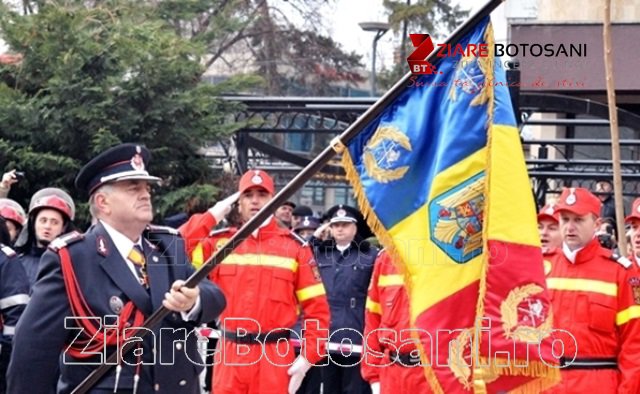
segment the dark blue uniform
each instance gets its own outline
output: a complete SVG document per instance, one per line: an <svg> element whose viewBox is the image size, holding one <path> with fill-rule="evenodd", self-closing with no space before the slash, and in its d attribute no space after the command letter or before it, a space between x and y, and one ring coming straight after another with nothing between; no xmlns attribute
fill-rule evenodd
<svg viewBox="0 0 640 394"><path fill-rule="evenodd" d="M10 247L0 244L0 308L2 319L2 332L0 335L0 393L4 393L6 388L6 383L5 376L11 353L12 343L17 323L24 310L29 298L28 293L29 287L26 275L23 268L18 261L15 253Z"/></svg>
<svg viewBox="0 0 640 394"><path fill-rule="evenodd" d="M183 240L168 228L155 228L144 232L142 243L146 259L150 288L146 289L137 281L100 222L83 235L72 233L55 240L42 258L41 268L28 305L18 325L14 345L14 350L8 375L9 393L48 393L57 381L57 393L69 393L93 370L100 361L100 356L79 360L67 355L67 363L62 362L61 353L78 335L77 323L71 323L71 328L65 328L65 318L73 315L61 267L61 249L66 245L81 292L88 307L95 316L118 315L124 304L131 300L146 317L162 305L164 295L175 280L187 278L195 271L185 255ZM142 360L146 365L141 366L138 393L199 393L199 377L202 361L196 346L197 336L192 331L197 324L214 320L225 307L224 296L214 284L205 279L200 284L201 311L195 322L185 322L179 313L172 313L153 329L154 335L147 335L144 340ZM119 392L132 392L136 365L140 360L130 351L124 358L117 388ZM116 373L114 368L93 388L92 393L114 392ZM116 348L109 347L105 360ZM84 365L72 365L79 361Z"/></svg>
<svg viewBox="0 0 640 394"><path fill-rule="evenodd" d="M369 392L369 385L361 378L359 368L360 354L355 353L350 357L343 357L335 347L344 340L343 344L348 344L350 340L353 345L362 345L362 334L364 330L364 317L367 292L378 250L365 241L357 242L353 241L347 249L341 252L332 240L321 242L312 237L317 264L327 295L331 315L330 328L329 351L331 358L338 366L332 364L322 367L323 381L325 392L356 393L364 393ZM344 350L343 354L349 354L349 350ZM350 365L356 365L351 368L344 367ZM339 330L346 328L351 330Z"/></svg>
<svg viewBox="0 0 640 394"><path fill-rule="evenodd" d="M35 283L40 264L40 259L46 248L40 248L33 246L28 249L28 251L19 255L17 259L20 262L24 269L29 283L29 290Z"/></svg>

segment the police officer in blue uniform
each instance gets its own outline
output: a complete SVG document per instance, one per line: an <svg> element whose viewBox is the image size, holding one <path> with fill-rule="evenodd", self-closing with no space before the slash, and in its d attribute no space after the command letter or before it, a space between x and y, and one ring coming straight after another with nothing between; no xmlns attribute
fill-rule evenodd
<svg viewBox="0 0 640 394"><path fill-rule="evenodd" d="M327 295L331 316L328 349L331 363L321 368L323 388L324 392L358 394L370 393L370 387L361 377L359 363L361 362L364 325L364 315L367 292L378 250L363 239L357 229L366 227L359 210L346 205L337 205L328 210L326 216L330 218L328 223L318 228L311 239L318 266ZM329 225L331 237L323 242L317 238Z"/></svg>
<svg viewBox="0 0 640 394"><path fill-rule="evenodd" d="M23 268L16 257L16 253L7 245L11 242L9 232L5 223L5 219L0 217L0 314L1 318L0 351L0 394L6 393L6 381L5 377L11 353L12 344L12 340L14 336L16 325L29 299L28 294L29 286L26 274Z"/></svg>
<svg viewBox="0 0 640 394"><path fill-rule="evenodd" d="M12 393L49 393L54 386L57 393L69 393L126 340L136 342L136 348L120 357L120 361L91 389L91 393L159 393L195 394L200 392L199 375L203 364L197 348L197 336L193 329L200 323L214 320L226 306L224 296L216 286L207 280L192 288L183 287L184 282L194 271L185 253L184 242L174 229L149 225L153 215L149 183L160 181L147 173L150 152L139 144L122 144L103 152L83 167L76 179L76 188L90 194L90 210L96 222L85 234L72 232L53 241L42 257L41 268L28 305L17 327L14 343L14 350L8 372L8 390ZM172 311L141 341L135 340L134 330L161 305Z"/></svg>

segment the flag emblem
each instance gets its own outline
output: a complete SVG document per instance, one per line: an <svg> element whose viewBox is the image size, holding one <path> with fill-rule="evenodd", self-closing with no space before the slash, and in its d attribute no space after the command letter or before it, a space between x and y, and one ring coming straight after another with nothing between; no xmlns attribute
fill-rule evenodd
<svg viewBox="0 0 640 394"><path fill-rule="evenodd" d="M543 288L535 284L530 284L512 289L500 307L502 323L506 338L513 339L525 342L537 343L550 335L552 327L552 319L549 313L550 308L547 300L540 297L544 290Z"/></svg>
<svg viewBox="0 0 640 394"><path fill-rule="evenodd" d="M484 203L484 171L438 196L430 203L430 218L432 241L455 262L461 264L465 263L482 252L482 226Z"/></svg>
<svg viewBox="0 0 640 394"><path fill-rule="evenodd" d="M367 174L373 179L381 183L386 183L401 179L409 169L409 166L398 166L398 160L412 150L411 144L408 136L395 127L389 126L380 126L364 148L363 161Z"/></svg>

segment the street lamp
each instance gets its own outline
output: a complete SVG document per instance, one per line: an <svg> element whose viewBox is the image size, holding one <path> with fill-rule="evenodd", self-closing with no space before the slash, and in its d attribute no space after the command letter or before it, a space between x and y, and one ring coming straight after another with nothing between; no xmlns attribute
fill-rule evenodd
<svg viewBox="0 0 640 394"><path fill-rule="evenodd" d="M358 24L364 31L376 33L373 40L372 66L370 79L371 83L371 96L376 96L376 55L377 43L380 38L389 30L390 26L388 23L382 22L362 22Z"/></svg>

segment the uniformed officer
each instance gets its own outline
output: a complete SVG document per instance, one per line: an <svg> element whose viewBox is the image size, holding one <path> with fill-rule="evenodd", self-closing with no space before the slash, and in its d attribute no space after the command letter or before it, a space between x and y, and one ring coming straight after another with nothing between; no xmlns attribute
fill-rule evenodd
<svg viewBox="0 0 640 394"><path fill-rule="evenodd" d="M35 283L37 274L40 267L40 260L49 243L59 236L73 230L72 222L75 216L75 205L70 195L60 189L51 187L42 189L34 193L30 201L27 221L15 243L16 250L19 254L19 261L23 265L31 287Z"/></svg>
<svg viewBox="0 0 640 394"><path fill-rule="evenodd" d="M543 255L548 254L552 249L562 246L562 236L559 227L558 213L555 209L555 204L546 204L539 212L537 216L538 226L542 250Z"/></svg>
<svg viewBox="0 0 640 394"><path fill-rule="evenodd" d="M200 392L199 376L202 361L197 348L197 337L193 330L199 323L214 320L225 306L224 297L218 288L206 279L193 289L183 286L184 282L194 271L184 251L183 241L175 230L150 225L153 213L149 183L160 181L146 171L150 153L142 146L134 144L122 144L103 152L83 167L75 180L77 189L88 193L91 212L97 222L84 234L73 232L55 240L42 257L42 265L28 305L18 325L14 343L14 351L8 373L9 393L46 393L57 385L57 393L69 393L92 371L127 340L136 342L136 348L121 356L117 364L92 388L91 393L182 393L195 394ZM141 341L135 339L135 330L161 305L172 311Z"/></svg>
<svg viewBox="0 0 640 394"><path fill-rule="evenodd" d="M16 325L29 299L28 295L29 287L27 278L22 267L16 258L16 254L8 245L10 238L4 219L0 217L0 310L1 322L0 345L0 393L4 394L6 391L6 374L10 359L11 353L12 342L15 332Z"/></svg>
<svg viewBox="0 0 640 394"><path fill-rule="evenodd" d="M294 394L312 364L320 360L324 354L323 346L326 342L329 314L325 293L311 250L304 241L288 230L279 226L272 215L213 270L211 279L220 286L227 298L228 305L221 317L222 340L218 344L218 364L214 366L213 389L214 394ZM275 189L272 178L263 170L249 170L240 179L238 193L219 202L204 214L192 216L180 230L187 241L190 253L200 259L208 259L235 234L236 228L214 229L237 199L239 213L243 222L248 221L273 198ZM289 342L292 328L296 322L299 309L304 317L301 355L296 358Z"/></svg>
<svg viewBox="0 0 640 394"><path fill-rule="evenodd" d="M21 205L15 201L7 198L0 198L0 217L6 218L6 223L10 236L10 244L13 245L27 221L27 216Z"/></svg>
<svg viewBox="0 0 640 394"><path fill-rule="evenodd" d="M631 264L626 258L620 259L609 250L602 247L594 236L599 223L601 201L585 188L564 188L556 208L560 216L560 227L564 243L545 257L551 262L551 268L547 276L547 285L551 294L556 341L561 341L564 354L561 364L562 383L545 392L550 393L581 393L590 392L597 388L598 393L640 393L640 292L640 281L629 268Z"/></svg>
<svg viewBox="0 0 640 394"><path fill-rule="evenodd" d="M320 226L319 219L312 216L305 216L298 224L294 229L294 232L304 239L309 240L314 233L316 229Z"/></svg>
<svg viewBox="0 0 640 394"><path fill-rule="evenodd" d="M296 204L291 201L286 201L279 207L278 207L274 215L281 225L286 228L291 229L293 228L292 223L292 211L296 208Z"/></svg>
<svg viewBox="0 0 640 394"><path fill-rule="evenodd" d="M364 335L366 342L366 353L361 364L361 372L364 379L370 383L373 394L412 393L428 394L432 392L427 382L423 368L420 364L420 356L411 334L409 299L407 290L404 284L404 276L400 273L387 252L383 250L379 254L376 260L366 302Z"/></svg>
<svg viewBox="0 0 640 394"><path fill-rule="evenodd" d="M291 219L292 228L294 228L302 221L304 217L310 217L314 216L313 210L308 206L302 205L298 205L300 206L295 207L292 212L292 221Z"/></svg>
<svg viewBox="0 0 640 394"><path fill-rule="evenodd" d="M331 363L321 368L323 387L326 392L358 394L370 392L370 387L363 379L360 373L364 325L364 315L367 292L378 250L358 235L358 220L361 216L357 209L346 205L336 205L328 210L326 215L330 218L328 223L331 235L329 239L321 242L315 235L311 240L323 283L326 289L331 313L329 351ZM324 231L324 225L315 230L319 234Z"/></svg>

